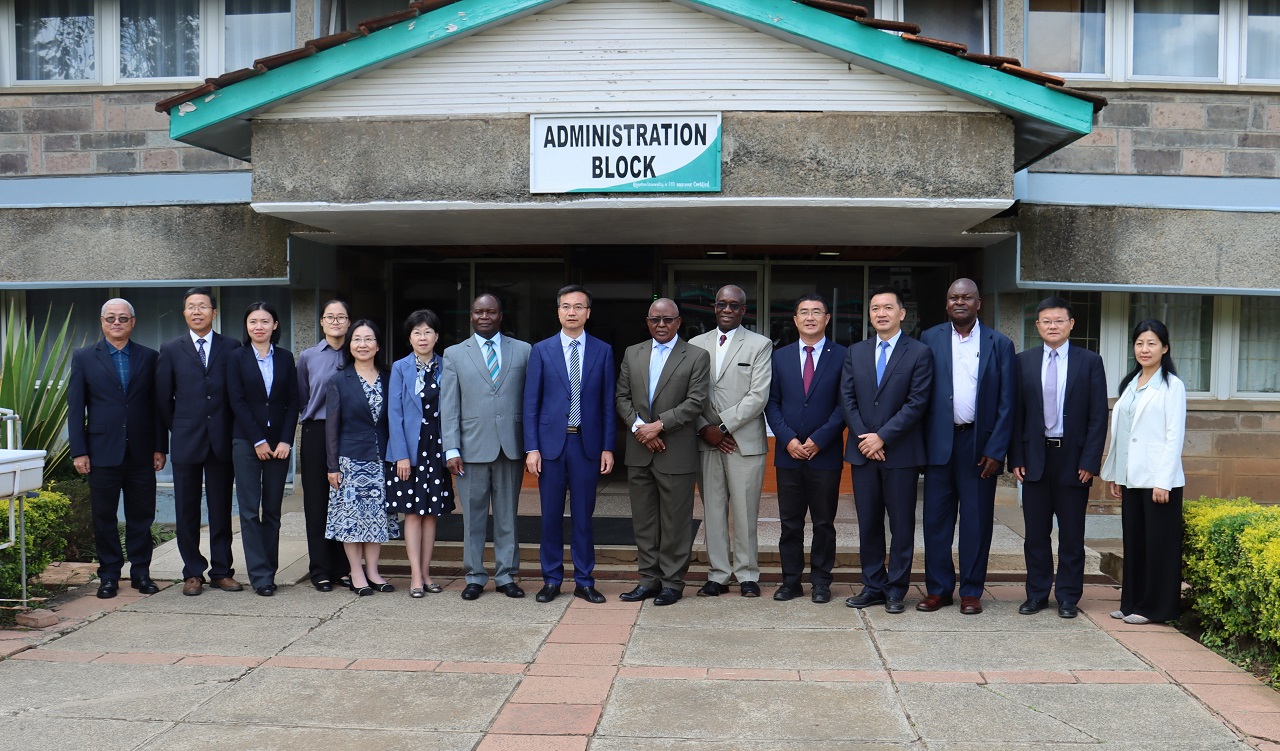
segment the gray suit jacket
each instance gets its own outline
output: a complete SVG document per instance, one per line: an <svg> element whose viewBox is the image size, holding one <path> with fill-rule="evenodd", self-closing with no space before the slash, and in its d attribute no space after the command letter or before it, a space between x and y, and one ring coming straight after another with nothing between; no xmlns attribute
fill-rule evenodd
<svg viewBox="0 0 1280 751"><path fill-rule="evenodd" d="M473 336L444 350L441 383L441 425L443 444L447 450L458 449L464 463L485 463L494 461L501 455L513 460L523 460L522 417L523 391L531 345L503 334L501 341L500 369L496 383L490 380L481 349Z"/></svg>
<svg viewBox="0 0 1280 751"><path fill-rule="evenodd" d="M628 431L625 445L624 464L628 466L646 466L652 464L655 470L669 474L695 473L699 468L698 454L695 447L698 442L694 422L701 413L709 394L709 359L705 351L681 339L670 352L659 379L651 406L648 394L649 366L653 345L651 339L626 349L616 387L616 409ZM663 426L662 438L668 448L660 454L653 454L637 440L631 428L637 416L647 423L661 419Z"/></svg>
<svg viewBox="0 0 1280 751"><path fill-rule="evenodd" d="M737 442L739 451L744 455L764 455L767 450L767 443L764 410L769 398L772 373L772 341L761 335L741 327L728 344L719 376L715 374L716 347L720 333L718 328L692 338L689 343L707 350L710 358L711 395L694 427L699 430L709 424L714 425L724 424ZM699 450L710 451L717 449L704 441L698 441Z"/></svg>

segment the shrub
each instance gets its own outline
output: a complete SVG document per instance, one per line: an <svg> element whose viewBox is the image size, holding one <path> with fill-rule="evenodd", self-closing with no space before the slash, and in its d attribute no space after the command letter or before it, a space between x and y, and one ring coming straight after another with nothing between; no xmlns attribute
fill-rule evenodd
<svg viewBox="0 0 1280 751"><path fill-rule="evenodd" d="M60 559L66 546L67 522L70 503L65 495L49 491L41 491L37 497L25 499L27 566L28 577L32 577L43 571L52 560ZM20 547L16 540L13 546L0 551L0 598L15 599L21 597L21 574ZM0 500L0 511L7 527L7 517L12 499Z"/></svg>

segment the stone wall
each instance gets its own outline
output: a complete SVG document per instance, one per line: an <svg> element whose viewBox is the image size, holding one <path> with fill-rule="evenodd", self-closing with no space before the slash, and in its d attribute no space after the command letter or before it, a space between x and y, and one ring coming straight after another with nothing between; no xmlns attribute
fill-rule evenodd
<svg viewBox="0 0 1280 751"><path fill-rule="evenodd" d="M248 169L247 163L168 139L169 116L155 112L155 102L173 93L161 91L104 93L0 94L0 176L34 176L169 172L200 172Z"/></svg>
<svg viewBox="0 0 1280 751"><path fill-rule="evenodd" d="M1280 503L1280 413L1280 403L1231 401L1193 402L1188 405L1187 429L1183 460L1187 482L1185 494L1187 498L1197 498L1203 495L1218 497L1250 497L1259 502Z"/></svg>

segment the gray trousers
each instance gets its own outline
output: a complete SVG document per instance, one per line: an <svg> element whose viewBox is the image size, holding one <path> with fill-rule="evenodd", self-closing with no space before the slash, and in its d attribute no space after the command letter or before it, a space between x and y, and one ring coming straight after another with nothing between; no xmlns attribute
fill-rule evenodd
<svg viewBox="0 0 1280 751"><path fill-rule="evenodd" d="M488 516L492 508L495 567L493 579L498 586L512 583L519 570L519 548L516 536L516 519L520 487L524 469L523 460L510 460L500 455L494 462L484 463L464 463L464 474L455 478L460 509L464 526L464 556L465 578L467 582L483 585L489 580L489 574L484 565L484 556Z"/></svg>
<svg viewBox="0 0 1280 751"><path fill-rule="evenodd" d="M235 473L235 483L246 569L251 585L256 588L273 584L278 566L279 537L283 494L289 463L287 459L258 460L253 446L247 440L236 438L233 442L233 465Z"/></svg>
<svg viewBox="0 0 1280 751"><path fill-rule="evenodd" d="M669 588L682 591L685 583L684 579L689 567L693 537L692 528L693 499L696 473L669 474L654 470L651 466L633 466L628 468L628 474L634 536L636 541L638 570L641 576L640 585L651 588Z"/></svg>
<svg viewBox="0 0 1280 751"><path fill-rule="evenodd" d="M759 582L757 527L760 498L766 462L766 454L744 455L739 450L729 455L712 449L700 452L699 486L704 508L705 536L709 562L708 580L727 585L731 574L740 582ZM730 561L732 541L732 566Z"/></svg>

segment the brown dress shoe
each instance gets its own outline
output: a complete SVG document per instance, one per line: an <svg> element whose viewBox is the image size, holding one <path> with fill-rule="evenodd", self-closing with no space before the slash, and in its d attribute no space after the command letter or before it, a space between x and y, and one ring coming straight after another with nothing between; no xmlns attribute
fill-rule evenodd
<svg viewBox="0 0 1280 751"><path fill-rule="evenodd" d="M954 601L952 595L938 595L930 594L917 604L916 609L923 612L934 612L944 607L951 606Z"/></svg>
<svg viewBox="0 0 1280 751"><path fill-rule="evenodd" d="M199 577L191 577L184 580L182 593L187 596L197 596L201 594L203 585L203 580Z"/></svg>
<svg viewBox="0 0 1280 751"><path fill-rule="evenodd" d="M976 597L965 597L961 596L961 602L960 613L970 615L983 613L983 609L980 602L980 598Z"/></svg>
<svg viewBox="0 0 1280 751"><path fill-rule="evenodd" d="M244 590L244 586L231 577L217 579L211 579L208 586L227 592L236 592Z"/></svg>

